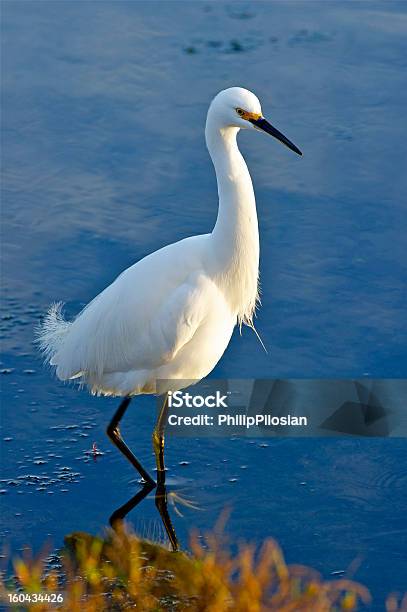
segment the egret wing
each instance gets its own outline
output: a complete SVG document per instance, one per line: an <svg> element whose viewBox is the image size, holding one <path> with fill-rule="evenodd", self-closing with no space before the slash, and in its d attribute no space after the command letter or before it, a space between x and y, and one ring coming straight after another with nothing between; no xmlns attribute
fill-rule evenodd
<svg viewBox="0 0 407 612"><path fill-rule="evenodd" d="M148 294L141 292L144 299L132 299L124 289L128 283L115 282L92 301L67 329L65 335L51 361L51 365L57 365L57 376L63 380L84 375L100 376L106 373L121 372L132 370L152 370L171 361L177 353L193 336L207 312L210 303L211 281L202 275L194 275L183 283L165 293L161 292L159 303L146 299Z"/></svg>
<svg viewBox="0 0 407 612"><path fill-rule="evenodd" d="M151 325L151 343L158 348L156 367L173 360L181 348L191 340L207 316L211 307L214 287L212 282L203 275L200 275L178 287L168 298L159 311L153 325Z"/></svg>

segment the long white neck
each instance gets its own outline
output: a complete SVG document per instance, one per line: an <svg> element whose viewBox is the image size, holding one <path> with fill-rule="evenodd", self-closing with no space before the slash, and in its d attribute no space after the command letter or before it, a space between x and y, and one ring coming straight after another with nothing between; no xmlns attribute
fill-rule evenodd
<svg viewBox="0 0 407 612"><path fill-rule="evenodd" d="M246 163L238 148L236 140L238 129L233 127L219 127L216 117L209 109L205 133L207 146L216 171L219 200L219 209L216 223L210 236L212 256L212 271L225 292L226 297L240 322L251 324L258 296L259 242L258 225L255 198L251 178Z"/></svg>

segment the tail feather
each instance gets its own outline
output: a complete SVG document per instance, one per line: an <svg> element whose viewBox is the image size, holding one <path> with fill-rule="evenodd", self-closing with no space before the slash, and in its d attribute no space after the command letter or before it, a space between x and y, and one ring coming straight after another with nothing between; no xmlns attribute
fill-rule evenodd
<svg viewBox="0 0 407 612"><path fill-rule="evenodd" d="M71 323L65 320L62 312L63 304L62 302L58 302L51 305L44 319L36 331L36 340L42 353L45 357L45 361L51 365L57 365L52 361L58 352L62 345L65 337L71 325Z"/></svg>

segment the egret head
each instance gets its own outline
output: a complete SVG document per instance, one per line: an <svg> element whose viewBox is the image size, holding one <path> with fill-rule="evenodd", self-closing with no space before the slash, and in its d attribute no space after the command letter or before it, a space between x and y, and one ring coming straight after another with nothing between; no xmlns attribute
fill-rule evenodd
<svg viewBox="0 0 407 612"><path fill-rule="evenodd" d="M232 87L219 92L215 97L211 103L208 115L216 116L217 122L222 127L234 127L240 129L254 129L263 131L273 136L292 150L298 154L302 155L301 151L287 138L267 121L263 116L260 102L256 96L250 91L246 89L238 87Z"/></svg>

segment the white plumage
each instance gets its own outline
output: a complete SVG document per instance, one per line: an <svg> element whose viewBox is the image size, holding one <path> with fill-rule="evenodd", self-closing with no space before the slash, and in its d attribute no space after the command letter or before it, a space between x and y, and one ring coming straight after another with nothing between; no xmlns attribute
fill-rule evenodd
<svg viewBox="0 0 407 612"><path fill-rule="evenodd" d="M185 381L202 379L212 370L225 351L236 323L253 325L253 316L258 296L259 239L255 199L249 171L237 146L236 137L240 128L262 129L271 133L299 153L298 149L262 118L260 103L254 94L242 88L230 88L219 93L211 103L206 122L206 141L216 172L219 197L219 210L215 227L210 234L191 237L169 245L149 255L126 270L91 302L72 322L64 321L59 303L51 307L39 331L39 342L48 362L54 367L60 380L76 380L89 386L93 393L122 396L160 392L185 386ZM174 380L168 388L157 388L157 380Z"/></svg>

